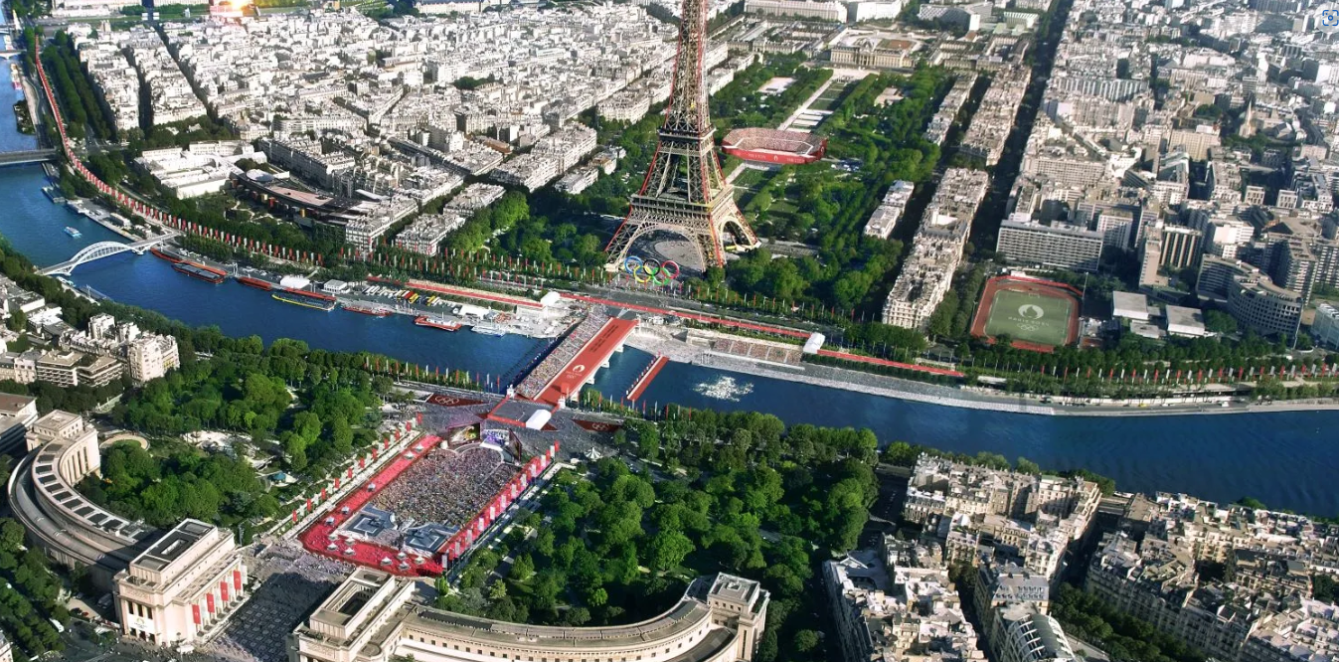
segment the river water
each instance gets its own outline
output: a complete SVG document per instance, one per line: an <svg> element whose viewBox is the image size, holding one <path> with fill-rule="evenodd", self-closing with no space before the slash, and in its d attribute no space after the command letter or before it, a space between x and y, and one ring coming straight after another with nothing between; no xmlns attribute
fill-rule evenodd
<svg viewBox="0 0 1339 662"><path fill-rule="evenodd" d="M952 408L672 363L665 368L643 396L648 403L771 413L792 424L869 427L885 442L899 440L961 452L992 451L1012 460L1021 456L1055 469L1085 468L1114 478L1122 489L1177 491L1226 502L1250 495L1275 507L1326 515L1339 515L1339 490L1332 485L1339 468L1339 412L1288 412L1220 415L1089 418L1040 416ZM326 350L372 350L414 363L493 375L514 375L544 342L518 336L494 337L467 332L451 333L417 327L405 316L377 318L338 311L327 313L272 301L268 294L230 281L216 286L178 274L160 259L128 253L79 267L72 278L121 302L146 307L193 325L216 325L229 335L257 335L268 341L289 336ZM47 182L39 166L0 168L0 233L40 266L65 260L84 244L119 239L117 235L51 202L40 191ZM594 384L607 397L620 398L652 357L631 348L615 357ZM33 139L16 135L9 101L0 104L0 150L30 149ZM0 99L10 90L8 67L0 67ZM73 240L62 231L65 226L79 228L83 237Z"/></svg>

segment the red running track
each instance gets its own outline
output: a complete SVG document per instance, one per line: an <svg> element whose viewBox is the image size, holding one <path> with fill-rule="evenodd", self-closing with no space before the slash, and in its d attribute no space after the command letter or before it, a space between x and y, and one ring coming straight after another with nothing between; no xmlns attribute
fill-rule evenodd
<svg viewBox="0 0 1339 662"><path fill-rule="evenodd" d="M328 535L353 516L377 494L440 442L438 437L426 435L379 472L335 506L332 512L316 521L301 537L302 542L309 551L343 561L355 563L403 576L416 576L421 575L440 576L444 569L436 559L425 559L425 564L413 565L411 557L408 569L400 569L396 557L400 550L388 546L356 540L352 546L355 551L353 555L344 554L345 545L341 539L336 550L327 550ZM416 452L414 459L408 459L405 455L416 446L421 446L426 450L422 453ZM392 565L381 565L382 558L391 558ZM363 485L376 484L376 490L369 490ZM327 517L334 517L334 524L326 524ZM347 515L341 512L344 507L350 508Z"/></svg>
<svg viewBox="0 0 1339 662"><path fill-rule="evenodd" d="M635 319L611 318L544 389L537 397L537 401L554 407L580 389L586 382L622 344L639 322Z"/></svg>

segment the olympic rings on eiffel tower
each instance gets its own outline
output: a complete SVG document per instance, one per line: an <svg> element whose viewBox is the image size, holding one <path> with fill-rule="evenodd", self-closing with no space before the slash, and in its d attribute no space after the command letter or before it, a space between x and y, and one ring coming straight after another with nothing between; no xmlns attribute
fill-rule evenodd
<svg viewBox="0 0 1339 662"><path fill-rule="evenodd" d="M659 274L661 267L660 262L652 258L646 258L638 274L634 274L634 279L637 283L642 284L650 283Z"/></svg>
<svg viewBox="0 0 1339 662"><path fill-rule="evenodd" d="M652 284L662 287L667 286L679 276L681 271L678 264L669 260L662 262L653 258L642 258L635 256L627 256L622 265L623 271L632 277L639 284Z"/></svg>

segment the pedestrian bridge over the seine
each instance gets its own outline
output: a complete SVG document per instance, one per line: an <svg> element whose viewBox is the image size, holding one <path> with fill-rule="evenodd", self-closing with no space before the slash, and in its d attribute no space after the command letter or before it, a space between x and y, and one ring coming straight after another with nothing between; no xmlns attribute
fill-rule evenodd
<svg viewBox="0 0 1339 662"><path fill-rule="evenodd" d="M100 242L89 245L82 249L69 259L60 263L47 267L40 272L44 275L70 275L75 268L83 264L126 252L141 254L153 247L177 235L173 232L132 243L126 243L111 241Z"/></svg>
<svg viewBox="0 0 1339 662"><path fill-rule="evenodd" d="M57 155L57 150L53 149L38 149L34 150L24 150L18 151L0 152L0 166L15 165L22 165L47 162L55 159Z"/></svg>

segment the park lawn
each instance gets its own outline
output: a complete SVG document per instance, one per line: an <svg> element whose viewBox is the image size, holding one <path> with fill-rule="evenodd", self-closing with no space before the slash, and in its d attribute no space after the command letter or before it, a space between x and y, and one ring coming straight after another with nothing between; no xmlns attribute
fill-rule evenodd
<svg viewBox="0 0 1339 662"><path fill-rule="evenodd" d="M1004 290L995 295L984 333L993 338L1005 333L1013 339L1050 346L1064 345L1068 338L1070 318L1074 304L1069 300L1027 292ZM1020 310L1028 306L1034 306L1043 313L1038 317L1026 317Z"/></svg>
<svg viewBox="0 0 1339 662"><path fill-rule="evenodd" d="M835 83L818 98L808 107L812 110L821 111L833 111L842 97L843 93L850 84Z"/></svg>
<svg viewBox="0 0 1339 662"><path fill-rule="evenodd" d="M742 189L753 190L771 178L772 174L766 170L762 170L741 166L745 168L743 172L736 178L733 184L737 191Z"/></svg>
<svg viewBox="0 0 1339 662"><path fill-rule="evenodd" d="M779 199L774 201L768 213L769 219L777 223L788 223L798 211L796 204L791 199Z"/></svg>

